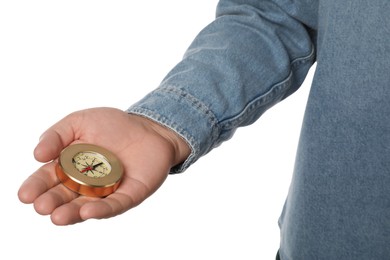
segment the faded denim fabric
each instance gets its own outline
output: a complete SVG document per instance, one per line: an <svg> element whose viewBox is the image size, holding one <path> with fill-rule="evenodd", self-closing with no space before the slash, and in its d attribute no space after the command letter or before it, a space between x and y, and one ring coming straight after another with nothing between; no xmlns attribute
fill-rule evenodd
<svg viewBox="0 0 390 260"><path fill-rule="evenodd" d="M180 63L169 73L158 88L127 110L132 113L150 118L176 131L188 142L192 149L191 157L171 171L181 172L222 142L229 139L237 128L253 123L269 108L294 92L302 83L311 65L317 60L317 66L303 124L292 182L279 223L281 231L280 260L345 259L390 259L390 1L334 0L221 0L218 5L216 19L197 36Z"/></svg>
<svg viewBox="0 0 390 260"><path fill-rule="evenodd" d="M306 13L306 9L292 10L293 14L288 14L277 4L271 1L246 1L221 1L218 6L216 20L202 31L196 38L185 54L183 59L164 79L160 87L133 106L127 111L151 118L175 130L187 140L193 149L192 156L177 170L181 171L222 142L230 138L237 127L253 123L263 112L299 87L315 58L314 46L305 26L292 16L300 12ZM316 6L309 5L310 12L316 12Z"/></svg>

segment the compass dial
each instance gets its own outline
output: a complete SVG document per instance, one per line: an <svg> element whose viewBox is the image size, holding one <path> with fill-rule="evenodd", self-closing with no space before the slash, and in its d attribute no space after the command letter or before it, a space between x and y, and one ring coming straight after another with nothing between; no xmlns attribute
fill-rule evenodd
<svg viewBox="0 0 390 260"><path fill-rule="evenodd" d="M72 158L72 162L79 172L89 177L98 178L100 178L110 174L111 170L111 166L107 160L104 156L98 153L89 151L85 151L87 152L81 152L77 154Z"/></svg>

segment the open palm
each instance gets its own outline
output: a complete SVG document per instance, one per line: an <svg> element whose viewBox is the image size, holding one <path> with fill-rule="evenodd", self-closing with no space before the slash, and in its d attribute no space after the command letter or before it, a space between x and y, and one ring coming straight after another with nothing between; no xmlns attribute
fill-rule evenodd
<svg viewBox="0 0 390 260"><path fill-rule="evenodd" d="M164 181L171 167L183 161L189 155L189 148L182 139L173 132L147 119L138 116L130 115L120 110L109 108L94 108L73 113L61 120L46 131L42 136L34 152L35 158L39 161L47 163L25 180L20 188L18 194L20 200L25 203L33 203L35 209L39 214L46 215L50 214L53 224L64 225L76 223L92 218L108 218L122 213L139 204L154 192ZM120 186L114 193L104 198L98 198L81 196L71 191L60 183L55 173L56 160L62 149L73 143L90 143L98 145L110 150L121 160L124 167L124 176Z"/></svg>

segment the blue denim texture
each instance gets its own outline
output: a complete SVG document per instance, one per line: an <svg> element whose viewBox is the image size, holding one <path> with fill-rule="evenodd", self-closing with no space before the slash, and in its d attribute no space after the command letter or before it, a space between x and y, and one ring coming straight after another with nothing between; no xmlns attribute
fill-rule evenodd
<svg viewBox="0 0 390 260"><path fill-rule="evenodd" d="M231 137L237 128L253 123L268 109L294 92L302 83L311 65L317 61L316 70L304 118L291 186L279 222L281 233L280 256L281 260L346 259L390 259L390 59L390 1L334 0L221 0L218 5L215 20L199 33L185 54L182 61L172 69L157 89L129 108L128 112L147 117L172 129L182 136L192 148L191 156L171 172L182 172L199 158Z"/></svg>

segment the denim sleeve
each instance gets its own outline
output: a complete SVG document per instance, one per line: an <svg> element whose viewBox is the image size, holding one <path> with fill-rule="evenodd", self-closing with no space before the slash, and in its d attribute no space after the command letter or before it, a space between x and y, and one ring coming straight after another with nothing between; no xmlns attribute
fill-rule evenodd
<svg viewBox="0 0 390 260"><path fill-rule="evenodd" d="M218 5L215 20L200 32L189 47L181 61L166 76L159 87L129 108L127 112L147 117L173 130L185 139L193 151L185 162L173 168L171 173L182 172L203 155L230 138L238 127L248 125L254 122L269 108L295 91L302 83L315 58L315 44L316 8L315 1L303 0L299 1L287 0L221 0Z"/></svg>

